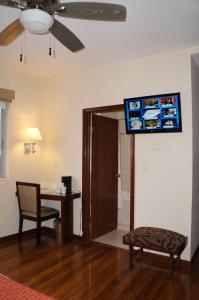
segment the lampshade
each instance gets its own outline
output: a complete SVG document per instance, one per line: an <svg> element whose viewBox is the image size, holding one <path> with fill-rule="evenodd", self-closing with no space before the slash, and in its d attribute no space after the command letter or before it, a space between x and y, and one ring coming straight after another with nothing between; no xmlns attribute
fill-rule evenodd
<svg viewBox="0 0 199 300"><path fill-rule="evenodd" d="M33 142L42 140L42 137L38 128L28 128L27 133L27 139Z"/></svg>
<svg viewBox="0 0 199 300"><path fill-rule="evenodd" d="M50 27L52 27L54 21L51 15L47 13L46 12L36 8L32 9L28 9L21 12L19 19L20 21L26 30L34 34L43 34L48 32Z"/></svg>

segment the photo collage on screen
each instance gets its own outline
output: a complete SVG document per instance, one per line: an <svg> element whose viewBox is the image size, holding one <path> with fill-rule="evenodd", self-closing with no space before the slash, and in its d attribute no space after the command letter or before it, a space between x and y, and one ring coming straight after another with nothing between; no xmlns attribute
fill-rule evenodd
<svg viewBox="0 0 199 300"><path fill-rule="evenodd" d="M131 131L136 130L152 130L171 129L177 128L179 122L178 109L178 95L172 95L153 97L142 98L144 99L139 98L129 99L128 106L128 116L129 128Z"/></svg>

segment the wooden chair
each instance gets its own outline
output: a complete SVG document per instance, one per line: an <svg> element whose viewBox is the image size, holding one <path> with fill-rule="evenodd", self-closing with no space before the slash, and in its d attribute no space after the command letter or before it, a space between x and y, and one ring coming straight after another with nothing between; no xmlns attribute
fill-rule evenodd
<svg viewBox="0 0 199 300"><path fill-rule="evenodd" d="M53 208L42 206L41 207L40 188L40 184L29 183L23 182L16 182L17 193L19 209L19 239L20 241L22 236L23 220L25 219L36 222L36 228L37 246L40 246L41 228L41 222L54 218L59 218L59 211Z"/></svg>

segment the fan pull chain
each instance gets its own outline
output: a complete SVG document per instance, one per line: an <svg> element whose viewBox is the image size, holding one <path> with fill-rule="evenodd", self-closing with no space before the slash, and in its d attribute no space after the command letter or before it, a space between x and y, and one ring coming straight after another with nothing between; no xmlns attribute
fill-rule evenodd
<svg viewBox="0 0 199 300"><path fill-rule="evenodd" d="M55 60L56 56L56 48L55 37L53 37L53 57Z"/></svg>
<svg viewBox="0 0 199 300"><path fill-rule="evenodd" d="M23 33L24 47L24 60L23 61L25 65L27 61L26 54L26 32Z"/></svg>
<svg viewBox="0 0 199 300"><path fill-rule="evenodd" d="M23 33L21 37L20 51L20 62L23 62Z"/></svg>
<svg viewBox="0 0 199 300"><path fill-rule="evenodd" d="M49 56L53 55L52 54L52 48L51 43L52 45L51 37L51 33L49 33L49 45L50 43L49 52Z"/></svg>
<svg viewBox="0 0 199 300"><path fill-rule="evenodd" d="M26 60L25 49L25 33L23 33L21 39L21 47L20 60L21 64L23 62L25 64L26 64Z"/></svg>
<svg viewBox="0 0 199 300"><path fill-rule="evenodd" d="M56 58L56 48L55 39L53 35L53 42L52 40L52 36L50 32L49 33L49 56L53 56L51 57Z"/></svg>

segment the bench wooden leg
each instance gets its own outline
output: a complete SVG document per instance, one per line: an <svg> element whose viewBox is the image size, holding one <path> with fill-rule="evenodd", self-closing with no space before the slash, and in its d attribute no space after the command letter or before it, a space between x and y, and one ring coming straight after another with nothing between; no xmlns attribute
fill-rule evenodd
<svg viewBox="0 0 199 300"><path fill-rule="evenodd" d="M129 266L132 267L133 265L133 254L134 248L133 250L133 245L130 244L129 247Z"/></svg>
<svg viewBox="0 0 199 300"><path fill-rule="evenodd" d="M175 259L173 254L170 254L171 265L170 268L172 274L174 270Z"/></svg>
<svg viewBox="0 0 199 300"><path fill-rule="evenodd" d="M181 271L181 255L178 255L178 263L180 271Z"/></svg>
<svg viewBox="0 0 199 300"><path fill-rule="evenodd" d="M143 256L143 248L140 248L136 250L134 250L134 246L130 244L129 247L129 264L131 268L133 265L134 256L138 254L138 253L142 253L139 255L142 257L140 257L142 260Z"/></svg>
<svg viewBox="0 0 199 300"><path fill-rule="evenodd" d="M142 261L143 258L143 248L140 249L141 254L140 255Z"/></svg>
<svg viewBox="0 0 199 300"><path fill-rule="evenodd" d="M174 269L175 263L177 263L180 270L181 270L181 255L180 254L175 258L173 254L170 254L171 262L171 273L173 273Z"/></svg>

